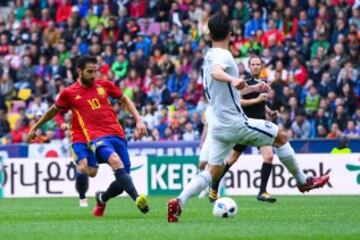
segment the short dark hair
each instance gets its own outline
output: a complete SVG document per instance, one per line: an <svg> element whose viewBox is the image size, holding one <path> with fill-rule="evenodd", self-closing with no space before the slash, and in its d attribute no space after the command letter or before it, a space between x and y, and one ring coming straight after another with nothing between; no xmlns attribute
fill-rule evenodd
<svg viewBox="0 0 360 240"><path fill-rule="evenodd" d="M261 64L263 64L262 58L260 56L256 55L257 56L253 56L249 58L248 65L250 65L251 61L251 60L256 59L260 59Z"/></svg>
<svg viewBox="0 0 360 240"><path fill-rule="evenodd" d="M218 12L210 17L208 22L208 26L210 33L211 39L214 41L220 41L225 39L229 33L230 31L230 24L226 15L221 11Z"/></svg>
<svg viewBox="0 0 360 240"><path fill-rule="evenodd" d="M86 66L86 64L90 63L95 64L97 63L97 61L96 57L91 56L87 55L83 55L85 56L80 56L76 61L76 68L81 68L79 69L84 70Z"/></svg>

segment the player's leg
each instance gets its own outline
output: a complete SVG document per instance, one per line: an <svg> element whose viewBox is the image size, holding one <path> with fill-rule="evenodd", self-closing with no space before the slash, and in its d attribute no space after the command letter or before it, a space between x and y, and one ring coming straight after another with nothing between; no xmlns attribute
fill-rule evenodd
<svg viewBox="0 0 360 240"><path fill-rule="evenodd" d="M257 198L260 201L264 201L272 203L276 202L276 198L275 198L270 194L268 193L266 189L267 185L271 172L273 164L272 165L273 159L273 151L272 146L264 146L259 149L261 154L263 158L263 162L261 170L261 178L260 189Z"/></svg>
<svg viewBox="0 0 360 240"><path fill-rule="evenodd" d="M86 197L86 193L88 189L88 162L87 157L88 159L87 145L83 143L73 143L70 149L70 152L77 165L76 169L75 178L75 187L79 195L79 203L80 207L88 207L88 201Z"/></svg>
<svg viewBox="0 0 360 240"><path fill-rule="evenodd" d="M218 180L221 176L223 172L224 168L223 159L229 154L231 149L231 145L212 139L209 142L209 146L212 146L209 149L209 167L197 175L186 185L181 193L177 198L173 199L168 202L168 222L177 222L182 210L184 207L188 199L197 194L205 188L208 187L212 180Z"/></svg>
<svg viewBox="0 0 360 240"><path fill-rule="evenodd" d="M199 158L199 162L198 166L199 168L199 172L201 172L205 170L208 164L208 156L209 152L208 145L208 140L205 140L205 141L201 149ZM200 192L199 197L200 198L201 198L205 197L208 193L208 188L206 187Z"/></svg>
<svg viewBox="0 0 360 240"><path fill-rule="evenodd" d="M125 140L118 138L112 138L112 139L104 142L101 146L97 148L97 156L102 159L107 159L108 164L112 167L116 180L112 182L106 191L97 193L97 199L99 208L94 209L94 216L102 216L103 213L102 208L105 208L105 203L110 199L119 195L124 191L135 201L138 208L144 213L149 211L147 204L147 200L143 195L139 196L137 191L129 174L130 170L130 162L126 144ZM98 212L97 209L101 209Z"/></svg>
<svg viewBox="0 0 360 240"><path fill-rule="evenodd" d="M236 144L233 148L230 155L226 161L225 164L223 173L220 178L216 181L213 181L211 186L209 190L209 200L210 202L214 202L217 200L218 196L218 190L221 180L223 177L234 163L236 162L242 153L243 152L245 151L246 147L246 145Z"/></svg>
<svg viewBox="0 0 360 240"><path fill-rule="evenodd" d="M98 171L99 163L99 162L94 153L90 148L87 148L87 153L88 169L88 173L89 177L93 177L92 178L96 176Z"/></svg>
<svg viewBox="0 0 360 240"><path fill-rule="evenodd" d="M286 132L282 131L274 124L268 121L257 119L253 119L249 118L246 123L247 129L247 139L255 139L255 142L250 141L250 144L260 147L274 144L275 150L280 160L294 177L298 184L299 190L302 192L308 191L313 189L321 187L327 183L329 179L329 176L315 177L307 177L304 173L300 168L296 159L295 153L293 149L289 143Z"/></svg>
<svg viewBox="0 0 360 240"><path fill-rule="evenodd" d="M286 132L279 130L274 142L275 150L280 160L294 177L297 181L299 191L303 193L317 188L322 187L329 181L329 176L327 175L322 176L318 177L306 176L300 168L296 159L295 153L288 140Z"/></svg>
<svg viewBox="0 0 360 240"><path fill-rule="evenodd" d="M87 170L87 159L85 158L83 159L82 159L78 162L77 169L75 177L75 186L77 191L79 195L79 201L80 207L88 207L88 200L86 197L86 193L88 189L89 185L89 178Z"/></svg>

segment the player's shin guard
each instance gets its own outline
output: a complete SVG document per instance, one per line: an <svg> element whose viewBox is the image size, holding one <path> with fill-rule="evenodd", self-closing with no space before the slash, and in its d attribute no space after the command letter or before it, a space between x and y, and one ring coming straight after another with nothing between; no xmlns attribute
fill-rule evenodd
<svg viewBox="0 0 360 240"><path fill-rule="evenodd" d="M307 177L299 167L295 157L295 153L293 149L289 143L287 143L279 148L275 148L276 153L281 161L292 175L294 176L298 183L299 184L306 184L307 180Z"/></svg>
<svg viewBox="0 0 360 240"><path fill-rule="evenodd" d="M111 183L106 191L101 194L101 201L106 202L111 198L113 198L123 193L124 189L123 188L119 183L119 182L115 180Z"/></svg>
<svg viewBox="0 0 360 240"><path fill-rule="evenodd" d="M131 178L127 172L126 173L125 169L116 169L115 172L116 181L128 194L135 202L137 198L139 196Z"/></svg>
<svg viewBox="0 0 360 240"><path fill-rule="evenodd" d="M178 198L180 202L181 207L183 207L188 199L193 196L200 193L204 188L208 187L211 182L212 177L211 176L208 170L204 170L193 178L191 180L181 193Z"/></svg>
<svg viewBox="0 0 360 240"><path fill-rule="evenodd" d="M76 172L75 179L75 184L76 190L77 190L79 194L79 198L81 199L85 199L86 197L86 193L88 189L89 185L88 182L89 182L88 178L89 178L87 173L82 173Z"/></svg>
<svg viewBox="0 0 360 240"><path fill-rule="evenodd" d="M272 167L273 165L270 163L263 162L261 170L261 179L259 195L260 195L266 192L266 189L269 178L271 173Z"/></svg>

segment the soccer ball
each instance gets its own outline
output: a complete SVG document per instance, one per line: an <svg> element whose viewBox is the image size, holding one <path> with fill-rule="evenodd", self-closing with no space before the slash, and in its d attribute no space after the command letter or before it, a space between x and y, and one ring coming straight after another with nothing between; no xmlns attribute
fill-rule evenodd
<svg viewBox="0 0 360 240"><path fill-rule="evenodd" d="M233 217L237 214L237 210L238 210L236 202L232 199L228 197L222 197L215 201L213 208L213 215L216 217L224 218Z"/></svg>

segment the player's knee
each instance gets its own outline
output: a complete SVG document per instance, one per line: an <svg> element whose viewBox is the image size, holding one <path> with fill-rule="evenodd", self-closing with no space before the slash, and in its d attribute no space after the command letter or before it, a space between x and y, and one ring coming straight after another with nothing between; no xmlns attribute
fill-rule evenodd
<svg viewBox="0 0 360 240"><path fill-rule="evenodd" d="M88 170L88 166L86 161L85 160L81 160L83 161L80 161L77 167L77 171L82 174L87 173Z"/></svg>
<svg viewBox="0 0 360 240"><path fill-rule="evenodd" d="M276 139L275 138L275 143L273 143L277 146L281 146L287 143L288 141L287 133L284 131L279 131L279 132Z"/></svg>
<svg viewBox="0 0 360 240"><path fill-rule="evenodd" d="M264 154L263 157L264 162L267 163L271 164L273 161L273 157L274 157L273 153L267 153L269 154Z"/></svg>
<svg viewBox="0 0 360 240"><path fill-rule="evenodd" d="M97 174L98 169L96 168L89 168L89 173L87 174L91 177L95 177Z"/></svg>
<svg viewBox="0 0 360 240"><path fill-rule="evenodd" d="M199 164L199 166L198 166L201 171L205 170L207 164L208 163L204 161L200 161Z"/></svg>
<svg viewBox="0 0 360 240"><path fill-rule="evenodd" d="M124 168L124 165L121 160L119 156L115 153L114 153L109 157L108 162L109 164L113 169Z"/></svg>

